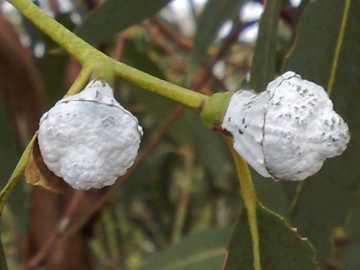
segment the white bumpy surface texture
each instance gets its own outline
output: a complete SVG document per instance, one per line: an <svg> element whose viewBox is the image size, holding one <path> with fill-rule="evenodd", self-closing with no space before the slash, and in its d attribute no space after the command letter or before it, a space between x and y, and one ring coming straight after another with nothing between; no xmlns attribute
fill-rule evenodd
<svg viewBox="0 0 360 270"><path fill-rule="evenodd" d="M93 80L78 94L67 97L59 101L47 112L41 118L38 136L39 146L44 162L51 171L73 187L79 189L101 188L113 184L119 176L125 174L128 168L132 166L137 154L143 132L136 117L126 110L115 100L112 89L106 82L99 80Z"/></svg>
<svg viewBox="0 0 360 270"><path fill-rule="evenodd" d="M315 83L305 80L293 72L289 71L268 84L266 91L257 94L246 90L241 90L235 93L231 98L228 108L224 117L222 127L233 135L234 143L234 149L262 176L276 179L293 180L303 180L319 171L326 159L339 155L345 150L350 138L348 127L344 121L333 109L333 105L324 89Z"/></svg>

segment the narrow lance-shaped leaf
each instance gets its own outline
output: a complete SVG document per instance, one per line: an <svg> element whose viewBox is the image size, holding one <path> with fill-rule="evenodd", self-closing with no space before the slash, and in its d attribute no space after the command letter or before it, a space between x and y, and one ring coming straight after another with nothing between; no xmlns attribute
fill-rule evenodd
<svg viewBox="0 0 360 270"><path fill-rule="evenodd" d="M257 207L257 213L259 233L260 245L261 263L262 269L271 270L317 270L319 269L315 261L315 253L309 242L296 234L296 230L289 227L284 220L284 219L269 210L258 204ZM239 219L235 227L228 249L228 254L226 264L224 270L252 269L253 259L251 243L251 237L248 222L244 215L240 215Z"/></svg>
<svg viewBox="0 0 360 270"><path fill-rule="evenodd" d="M146 260L140 270L187 270L191 269L202 270L220 270L226 250L226 245L230 237L231 230L226 227L219 227L206 230L184 238L184 239L169 248L152 255Z"/></svg>
<svg viewBox="0 0 360 270"><path fill-rule="evenodd" d="M276 61L277 30L278 30L279 17L282 0L275 0L271 1L266 1L265 10L261 18L259 28L259 32L254 53L251 70L251 82L250 80L251 87L257 91L261 91L265 90L266 86L273 78L275 69Z"/></svg>
<svg viewBox="0 0 360 270"><path fill-rule="evenodd" d="M196 62L201 60L206 54L207 49L216 37L218 31L226 20L227 19L235 18L239 13L240 6L247 1L241 0L225 0L221 1L215 0L209 0L206 5L198 21L196 33L194 39L193 55L194 55L193 61Z"/></svg>
<svg viewBox="0 0 360 270"><path fill-rule="evenodd" d="M105 41L111 37L116 33L125 29L130 26L140 22L154 14L169 3L171 0L154 0L150 1L144 0L133 0L129 1L123 0L107 0L93 11L77 29L75 33L90 43L95 46Z"/></svg>

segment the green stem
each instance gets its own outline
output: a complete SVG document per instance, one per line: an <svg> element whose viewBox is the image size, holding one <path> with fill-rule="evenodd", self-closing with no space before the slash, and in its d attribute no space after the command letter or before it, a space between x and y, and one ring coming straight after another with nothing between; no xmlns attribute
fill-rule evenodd
<svg viewBox="0 0 360 270"><path fill-rule="evenodd" d="M226 137L225 139L228 145L231 150L232 154L235 164L237 172L238 178L240 184L241 194L247 214L250 229L250 233L252 238L253 254L253 262L254 270L261 270L259 238L257 216L257 210L258 202L255 190L250 172L247 164L233 149L232 144L232 140Z"/></svg>
<svg viewBox="0 0 360 270"><path fill-rule="evenodd" d="M86 67L83 67L75 80L70 88L65 95L66 96L74 95L82 89L83 89L89 80L91 76L92 70Z"/></svg>
<svg viewBox="0 0 360 270"><path fill-rule="evenodd" d="M166 81L159 79L148 74L135 69L120 62L116 62L115 70L115 74L136 85L140 87L162 95L168 98L183 104L190 108L194 109L201 110L203 106L207 101L209 97L200 93L196 92L180 86L175 85Z"/></svg>
<svg viewBox="0 0 360 270"><path fill-rule="evenodd" d="M14 170L7 183L0 193L0 216L8 199L13 189L18 181L18 180L25 170L29 155L30 152L32 148L32 146L37 134L35 133L33 137L25 149Z"/></svg>
<svg viewBox="0 0 360 270"><path fill-rule="evenodd" d="M159 79L146 73L131 67L125 64L118 62L99 51L67 29L45 13L29 0L7 0L11 3L25 16L40 29L66 50L85 67L91 69L96 76L102 77L106 80L112 78L114 74L140 87L151 91L183 104L191 108L200 110L208 98L207 96L191 90L173 84Z"/></svg>
<svg viewBox="0 0 360 270"><path fill-rule="evenodd" d="M11 4L15 6L18 10L41 30L53 39L57 43L66 50L76 59L82 64L86 62L89 57L93 57L94 54L97 55L103 54L75 35L55 20L45 13L37 6L28 0L8 0Z"/></svg>

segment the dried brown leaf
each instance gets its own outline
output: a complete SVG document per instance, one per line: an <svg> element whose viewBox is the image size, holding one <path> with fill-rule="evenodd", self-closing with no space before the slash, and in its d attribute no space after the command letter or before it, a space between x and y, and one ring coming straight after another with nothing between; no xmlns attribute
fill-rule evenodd
<svg viewBox="0 0 360 270"><path fill-rule="evenodd" d="M26 169L25 170L25 179L27 183L36 186L40 186L56 193L63 193L68 185L64 182L62 178L60 178L50 171L45 164L41 155L38 143L38 139L36 138L32 146L32 151L31 149L30 154Z"/></svg>

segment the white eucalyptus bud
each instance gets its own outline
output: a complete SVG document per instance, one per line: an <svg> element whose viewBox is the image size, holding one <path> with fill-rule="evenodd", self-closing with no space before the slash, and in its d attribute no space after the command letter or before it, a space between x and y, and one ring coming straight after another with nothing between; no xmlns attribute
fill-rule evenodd
<svg viewBox="0 0 360 270"><path fill-rule="evenodd" d="M132 166L137 154L143 132L136 117L126 110L115 100L112 88L103 80L92 80L80 93L65 98L59 101L47 112L41 117L38 137L39 147L45 164L51 171L73 187L79 189L101 188L113 184L119 176L125 174L128 168Z"/></svg>
<svg viewBox="0 0 360 270"><path fill-rule="evenodd" d="M326 159L339 155L345 150L350 138L348 127L342 118L334 111L332 102L323 88L315 83L305 80L293 72L287 72L268 84L266 91L257 94L248 90L238 91L232 96L221 127L232 134L234 141L234 149L260 174L265 177L271 177L275 179L294 180L302 180L318 172Z"/></svg>

